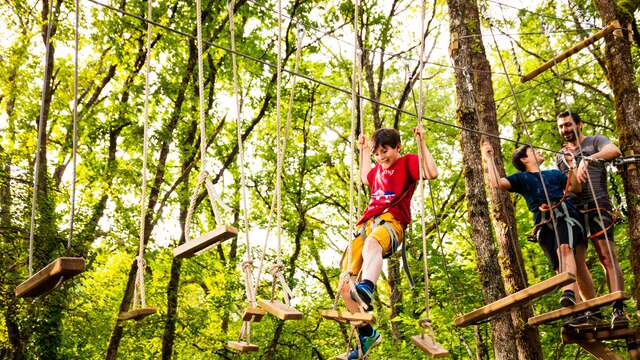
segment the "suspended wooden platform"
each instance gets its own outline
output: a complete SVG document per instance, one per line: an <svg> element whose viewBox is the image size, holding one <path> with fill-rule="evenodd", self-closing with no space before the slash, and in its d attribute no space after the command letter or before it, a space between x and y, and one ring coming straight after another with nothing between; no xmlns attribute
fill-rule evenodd
<svg viewBox="0 0 640 360"><path fill-rule="evenodd" d="M565 60L571 56L616 30L621 28L620 23L616 20L608 24L604 29L603 29L578 43L572 47L555 56L551 59L532 71L528 73L521 78L521 82L524 83L536 77L545 71Z"/></svg>
<svg viewBox="0 0 640 360"><path fill-rule="evenodd" d="M374 315L370 313L362 312L353 313L345 310L321 310L321 316L326 319L333 320L340 322L350 322L357 321L369 323L374 323L375 319Z"/></svg>
<svg viewBox="0 0 640 360"><path fill-rule="evenodd" d="M226 346L228 348L232 350L234 350L242 352L255 352L259 350L259 347L256 345L241 341L229 341Z"/></svg>
<svg viewBox="0 0 640 360"><path fill-rule="evenodd" d="M621 327L612 329L605 325L591 331L585 330L579 332L565 326L561 331L562 339L562 344L569 344L578 343L582 341L589 341L587 342L599 341L623 339L634 338L640 335L640 328L635 328Z"/></svg>
<svg viewBox="0 0 640 360"><path fill-rule="evenodd" d="M344 354L337 355L335 359L338 360L348 360L348 357L349 353L342 353Z"/></svg>
<svg viewBox="0 0 640 360"><path fill-rule="evenodd" d="M433 358L438 358L450 356L449 355L448 351L445 349L431 337L427 335L421 334L423 335L416 335L411 337L413 343L424 352Z"/></svg>
<svg viewBox="0 0 640 360"><path fill-rule="evenodd" d="M575 314L582 311L591 310L614 302L620 300L624 300L628 299L628 295L621 291L611 293L603 296L597 297L569 307L565 307L543 314L529 318L528 323L531 326L537 326L565 317Z"/></svg>
<svg viewBox="0 0 640 360"><path fill-rule="evenodd" d="M257 303L259 303L260 307L275 316L282 320L300 320L303 318L303 314L295 309L282 303L278 301L269 301L261 300Z"/></svg>
<svg viewBox="0 0 640 360"><path fill-rule="evenodd" d="M132 310L125 312L119 313L118 320L124 321L133 320L138 321L144 318L157 312L157 308L150 307L141 308Z"/></svg>
<svg viewBox="0 0 640 360"><path fill-rule="evenodd" d="M194 256L210 247L236 236L238 235L238 230L234 227L227 225L220 225L213 230L204 234L197 238L191 241L188 241L174 249L174 257L179 258L186 258Z"/></svg>
<svg viewBox="0 0 640 360"><path fill-rule="evenodd" d="M575 281L575 275L567 272L563 272L548 279L526 288L464 315L455 319L455 326L462 327L475 324L492 317L499 313L528 302L534 299L553 291L558 288L571 283Z"/></svg>
<svg viewBox="0 0 640 360"><path fill-rule="evenodd" d="M243 321L260 322L263 317L266 313L264 309L257 307L249 307L244 310L242 317Z"/></svg>
<svg viewBox="0 0 640 360"><path fill-rule="evenodd" d="M15 292L15 297L36 297L48 292L53 289L62 282L69 279L78 274L82 273L85 269L85 262L83 258L79 257L59 257L23 282L16 287Z"/></svg>

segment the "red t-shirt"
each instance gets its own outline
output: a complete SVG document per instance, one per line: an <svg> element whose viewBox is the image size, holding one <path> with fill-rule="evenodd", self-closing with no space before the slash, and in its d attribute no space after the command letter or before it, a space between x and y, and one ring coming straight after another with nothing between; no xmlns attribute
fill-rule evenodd
<svg viewBox="0 0 640 360"><path fill-rule="evenodd" d="M408 154L402 156L393 164L387 169L383 169L378 163L366 174L371 191L371 199L361 218L358 222L358 226L371 218L380 215L388 208L390 213L404 226L408 225L411 220L411 216L410 205L416 182L419 178L419 160L417 155L413 154ZM396 204L389 208L390 204L407 190L407 194Z"/></svg>

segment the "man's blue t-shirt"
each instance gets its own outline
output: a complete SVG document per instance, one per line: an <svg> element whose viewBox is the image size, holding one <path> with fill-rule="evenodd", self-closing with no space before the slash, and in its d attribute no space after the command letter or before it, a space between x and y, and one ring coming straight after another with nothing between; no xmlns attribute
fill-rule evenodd
<svg viewBox="0 0 640 360"><path fill-rule="evenodd" d="M543 187L540 181L540 174L536 172L519 172L506 177L511 185L510 192L515 192L524 196L529 210L533 213L534 221L536 224L540 222L541 216L539 206L547 202ZM567 180L567 176L558 170L543 170L542 175L550 200L553 204L557 203L563 196ZM566 202L571 216L577 218L577 212L571 201L567 197Z"/></svg>

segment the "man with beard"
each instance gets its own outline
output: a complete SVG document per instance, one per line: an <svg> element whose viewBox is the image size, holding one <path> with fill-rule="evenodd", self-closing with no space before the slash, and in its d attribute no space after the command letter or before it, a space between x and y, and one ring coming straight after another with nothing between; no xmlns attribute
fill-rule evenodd
<svg viewBox="0 0 640 360"><path fill-rule="evenodd" d="M586 237L592 240L600 261L604 269L609 291L614 292L624 290L623 277L617 257L613 239L614 235L613 224L612 208L607 189L607 172L604 162L612 160L621 155L619 148L602 135L586 136L582 134L582 123L579 115L569 111L563 111L557 115L557 126L560 134L566 142L562 149L562 153L571 153L579 163L576 173L577 180L583 184L582 191L577 194L573 200L581 215L580 217ZM615 301L612 306L612 323L627 320L624 311L624 305L622 301ZM566 174L569 170L562 154L558 154L556 161L558 168Z"/></svg>

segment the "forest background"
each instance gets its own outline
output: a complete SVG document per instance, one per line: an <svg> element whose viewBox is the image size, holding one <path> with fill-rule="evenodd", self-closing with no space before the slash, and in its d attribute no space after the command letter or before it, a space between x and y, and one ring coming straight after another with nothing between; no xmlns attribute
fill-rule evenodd
<svg viewBox="0 0 640 360"><path fill-rule="evenodd" d="M250 229L242 228L232 75L226 2L203 0L203 20L207 163L202 165L199 154L197 56L195 39L155 26L152 34L148 200L140 205L141 187L146 23L114 9L145 18L147 3L139 0L80 0L79 125L76 212L72 254L85 257L88 270L44 297L26 300L15 298L14 288L27 277L28 244L34 169L43 81L46 89L46 142L38 201L34 259L37 269L65 253L71 203L74 3L67 0L4 0L0 5L0 204L0 358L15 359L229 359L238 356L224 347L227 341L237 338L246 301L241 268L246 249L241 236L187 261L172 258L172 249L185 241L183 229L190 198L200 170L207 169L223 203L230 208L224 219L250 235L253 259L260 259L275 183L276 71L265 63L276 64L277 14L274 1L240 0L235 4L236 41L242 105L242 137L245 142L250 208ZM318 311L332 306L339 275L338 261L349 237L349 180L354 7L351 1L295 0L284 2L283 68L293 70L297 40L301 38L302 52L297 83L293 99L291 130L285 156L282 192L285 276L295 293L294 306L305 314L304 320L285 323L269 316L253 327L252 340L261 350L246 359L327 359L344 350L349 329L321 318ZM535 2L479 0L481 37L491 68L497 122L506 160L518 142L529 142L546 149L547 169L562 142L555 125L555 113L568 108L583 116L586 134L603 134L617 143L620 133L603 40L532 81L521 85L518 77L604 26L596 4L585 0ZM463 159L457 105L455 67L450 55L450 5L457 3L476 5L474 1L426 1L425 42L429 57L423 72L426 141L442 174L425 192L430 284L430 314L438 341L456 358L499 359L490 323L460 329L453 326L453 318L484 303L464 176L468 164ZM406 152L416 152L411 130L417 123L420 32L420 2L401 0L371 1L360 6L358 42L364 99L357 108L366 135L383 126L399 129ZM408 230L408 260L417 285L411 289L396 257L387 262L375 301L375 312L384 341L372 357L384 359L413 359L423 356L408 338L420 332L417 321L425 312L421 227L417 199L413 204L414 222ZM131 305L140 225L140 206L146 207L146 302L158 308L158 313L139 322L120 322L116 316ZM531 284L553 276L538 245L525 240L532 221L523 199L513 196L522 263ZM157 0L152 3L154 22L196 36L196 8L190 1ZM561 346L558 325L539 328L540 352L549 358L572 359L587 356L576 345ZM616 227L616 242L628 292L637 294L632 260L635 256L626 221ZM212 209L204 196L200 197L191 233L203 233L215 225ZM637 64L638 43L633 2L617 2L632 26L631 56ZM43 79L48 6L52 5L50 79ZM598 260L592 249L587 259L599 294L608 292ZM620 174L614 171L609 186L615 203L625 210L626 201ZM292 74L283 73L281 114L287 114ZM535 314L557 308L557 296L550 295L533 304ZM266 275L257 297L270 297L270 275ZM269 263L276 257L274 244L265 251ZM628 301L628 313L635 314L635 301ZM359 192L361 206L366 200L366 191ZM621 341L610 345L615 349L625 349ZM517 102L512 95L508 79L513 83ZM504 277L508 271L499 252ZM516 170L505 160L508 174Z"/></svg>

